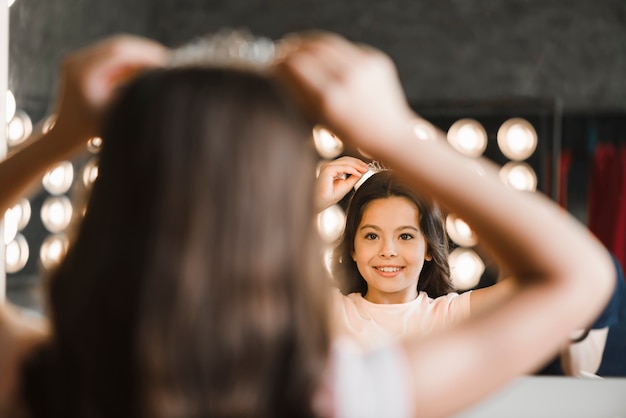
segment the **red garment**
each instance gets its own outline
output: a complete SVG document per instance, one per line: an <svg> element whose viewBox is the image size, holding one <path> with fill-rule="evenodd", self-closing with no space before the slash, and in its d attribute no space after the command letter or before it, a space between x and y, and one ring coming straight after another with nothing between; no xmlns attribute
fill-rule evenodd
<svg viewBox="0 0 626 418"><path fill-rule="evenodd" d="M626 147L621 145L618 149L613 143L598 143L591 170L588 197L588 227L598 238L618 259L622 265L626 265Z"/></svg>
<svg viewBox="0 0 626 418"><path fill-rule="evenodd" d="M568 194L568 176L571 166L573 162L573 154L570 149L566 149L561 152L559 160L559 168L558 170L559 174L558 195L558 204L563 208L567 208Z"/></svg>

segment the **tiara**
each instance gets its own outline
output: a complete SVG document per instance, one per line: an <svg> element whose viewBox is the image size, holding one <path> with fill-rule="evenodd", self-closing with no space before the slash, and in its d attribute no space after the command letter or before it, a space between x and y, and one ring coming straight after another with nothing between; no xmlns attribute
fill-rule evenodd
<svg viewBox="0 0 626 418"><path fill-rule="evenodd" d="M368 171L364 173L354 186L354 190L358 190L359 187L368 179L373 175L379 172L384 171L388 171L391 169L387 167L375 160L374 160L367 164Z"/></svg>
<svg viewBox="0 0 626 418"><path fill-rule="evenodd" d="M273 59L276 50L274 41L266 37L257 37L246 29L224 29L216 33L197 38L171 51L169 59L169 67L220 67L254 69L260 70L268 66Z"/></svg>

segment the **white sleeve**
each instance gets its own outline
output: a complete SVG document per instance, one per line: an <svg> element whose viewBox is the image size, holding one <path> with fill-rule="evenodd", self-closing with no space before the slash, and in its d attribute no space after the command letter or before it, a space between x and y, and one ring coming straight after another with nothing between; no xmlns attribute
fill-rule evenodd
<svg viewBox="0 0 626 418"><path fill-rule="evenodd" d="M340 349L335 352L335 409L337 418L407 418L411 409L406 375L407 367L405 356L396 345L388 345L366 354L353 350Z"/></svg>

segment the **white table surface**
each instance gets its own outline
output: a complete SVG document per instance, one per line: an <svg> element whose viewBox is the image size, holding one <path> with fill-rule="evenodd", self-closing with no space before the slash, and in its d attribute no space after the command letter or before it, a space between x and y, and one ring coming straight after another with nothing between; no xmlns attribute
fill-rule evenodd
<svg viewBox="0 0 626 418"><path fill-rule="evenodd" d="M527 376L519 379L487 399L462 413L453 418L626 418L626 378L605 378L601 379L548 376Z"/></svg>

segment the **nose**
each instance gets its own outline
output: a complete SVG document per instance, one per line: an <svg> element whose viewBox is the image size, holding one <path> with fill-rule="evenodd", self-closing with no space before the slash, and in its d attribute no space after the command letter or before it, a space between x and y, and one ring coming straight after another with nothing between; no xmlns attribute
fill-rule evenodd
<svg viewBox="0 0 626 418"><path fill-rule="evenodd" d="M397 256L397 252L392 242L385 240L382 244L379 255L384 258L388 258L395 257Z"/></svg>

